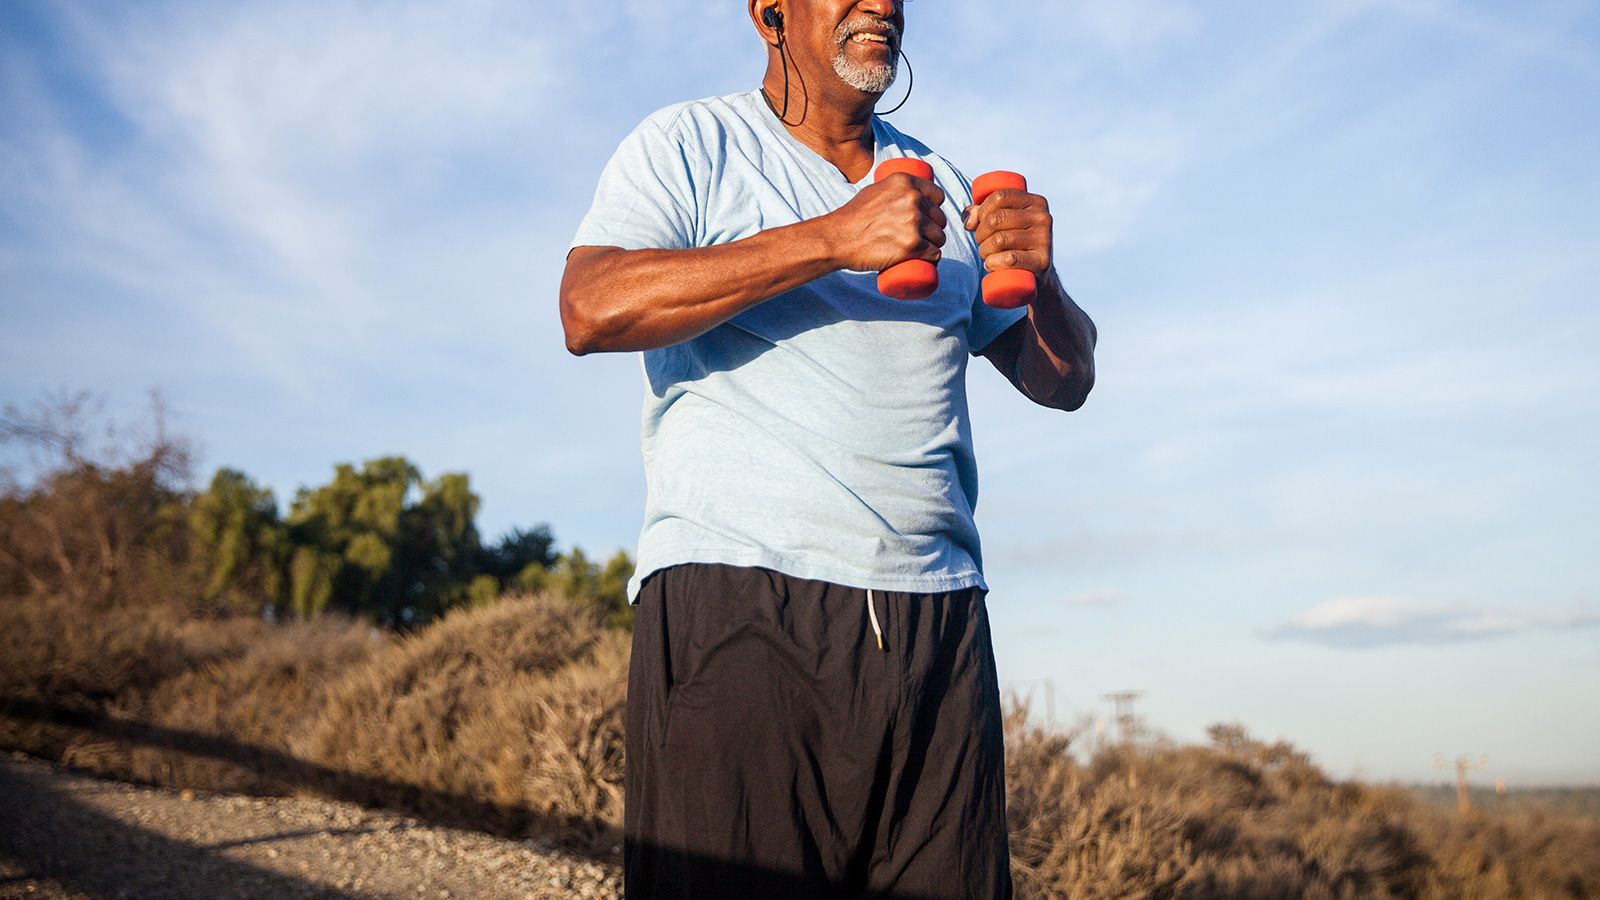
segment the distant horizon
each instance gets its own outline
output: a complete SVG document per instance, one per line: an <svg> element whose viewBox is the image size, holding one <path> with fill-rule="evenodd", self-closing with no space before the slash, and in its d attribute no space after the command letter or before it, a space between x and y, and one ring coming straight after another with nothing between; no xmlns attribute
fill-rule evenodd
<svg viewBox="0 0 1600 900"><path fill-rule="evenodd" d="M1259 2L1219 9L1188 0L1023 5L907 5L906 50L916 63L915 91L890 120L971 174L1014 168L1052 202L1061 279L1099 325L1098 383L1083 409L1068 415L1029 404L981 358L967 375L980 484L977 508L997 665L1003 683L1055 679L1058 718L1110 714L1102 694L1141 688L1137 712L1181 741L1203 741L1207 724L1238 721L1262 740L1286 739L1335 777L1431 784L1433 755L1484 754L1510 785L1600 786L1600 445L1600 166L1600 9L1558 0L1536 0L1511 12L1474 0L1336 0L1294 8ZM568 355L555 304L566 249L609 154L642 118L666 104L755 88L764 58L743 5L671 0L594 12L490 0L460 10L403 2L4 4L0 14L0 403L27 404L57 387L106 391L112 416L137 417L147 388L163 389L178 429L199 440L198 477L230 465L270 487L285 510L298 485L325 483L336 465L399 451L429 473L468 472L485 537L548 522L561 546L634 553L643 505L638 354Z"/></svg>
<svg viewBox="0 0 1600 900"><path fill-rule="evenodd" d="M1317 754L1290 735L1271 736L1254 731L1249 722L1240 722L1253 738L1269 743L1281 740L1308 754L1333 777L1375 783L1393 783L1408 787L1456 789L1455 776L1447 772L1429 780L1426 775L1413 779L1380 778L1364 775L1359 761L1346 772L1334 772ZM1524 790L1576 789L1600 791L1600 776L1575 774L1565 781L1558 775L1536 777L1531 780L1497 773L1490 767L1469 772L1468 785L1493 791L1496 778L1507 778L1507 791ZM1114 717L1108 714L1096 715L1095 709L1079 708L1074 715L1063 715L1058 702L1055 717L1055 728L1066 732L1072 723L1098 722L1108 735L1115 732ZM368 460L389 456L404 457L420 468L425 479L443 474L443 470L431 470L424 461L397 450L334 461L326 467L329 480L337 466L344 464L359 466ZM486 543L495 540L514 529L548 526L556 538L556 547L565 551L581 546L562 540L559 523L536 519L510 525L501 531L479 530ZM319 482L296 484L293 489L276 489L271 486L280 514L288 515L296 489L318 487ZM1158 723L1143 721L1142 726L1160 738L1193 744L1208 743L1204 735L1181 737L1164 732ZM1046 726L1049 715L1042 691L1035 690L1032 695L1031 721ZM194 475L196 488L203 489L211 474L220 468L237 466L211 465L202 460L196 460ZM604 557L618 549L632 551L632 547L583 547L588 555ZM1024 683L1036 689L1042 687L1044 679L1016 682L1002 680L1002 694ZM1118 602L1116 597L1084 598L1083 605L1098 605ZM199 436L185 435L199 444L203 443ZM117 424L128 426L135 422L125 421ZM180 417L182 410L171 410ZM0 465L6 458L0 453Z"/></svg>

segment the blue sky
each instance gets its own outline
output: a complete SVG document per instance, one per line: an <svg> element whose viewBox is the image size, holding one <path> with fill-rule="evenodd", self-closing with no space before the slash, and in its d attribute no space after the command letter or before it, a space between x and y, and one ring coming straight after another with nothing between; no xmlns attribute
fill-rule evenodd
<svg viewBox="0 0 1600 900"><path fill-rule="evenodd" d="M1085 408L1067 415L1030 405L980 360L969 378L983 486L979 506L999 671L1020 690L1053 681L1059 720L1109 714L1104 692L1142 689L1138 712L1180 740L1229 719L1307 749L1336 776L1435 779L1434 755L1488 754L1482 776L1515 784L1600 780L1600 369L1600 3L1530 1L1513 6L1443 0L1318 2L920 3L907 9L916 92L893 120L971 172L1014 167L1053 202L1060 272L1100 327L1099 383ZM375 2L0 4L0 401L24 403L62 385L105 391L114 410L131 413L159 386L204 448L203 464L239 466L289 498L297 485L326 481L334 463L401 451L428 472L470 471L487 533L547 520L565 545L633 548L644 496L637 433L642 388L636 355L567 356L555 306L564 251L609 153L638 120L663 104L754 87L764 59L741 4L680 0L610 6L483 0L446 4Z"/></svg>

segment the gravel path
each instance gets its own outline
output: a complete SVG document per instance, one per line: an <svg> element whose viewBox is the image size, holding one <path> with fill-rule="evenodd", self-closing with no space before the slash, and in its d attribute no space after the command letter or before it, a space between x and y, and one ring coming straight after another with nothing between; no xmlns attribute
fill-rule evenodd
<svg viewBox="0 0 1600 900"><path fill-rule="evenodd" d="M310 798L270 798L137 786L73 773L21 754L0 754L0 898L615 898L621 895L621 869L550 851L530 841L508 841L469 831L435 827L405 815L367 810L351 804Z"/></svg>

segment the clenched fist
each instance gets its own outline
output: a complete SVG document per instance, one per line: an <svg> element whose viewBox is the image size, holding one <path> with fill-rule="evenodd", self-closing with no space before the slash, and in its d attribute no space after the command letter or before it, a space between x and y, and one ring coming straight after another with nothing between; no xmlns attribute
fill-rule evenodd
<svg viewBox="0 0 1600 900"><path fill-rule="evenodd" d="M865 187L843 206L824 217L835 262L839 268L860 271L879 271L906 260L919 259L937 263L945 240L946 217L941 209L946 194L935 183L899 172Z"/></svg>
<svg viewBox="0 0 1600 900"><path fill-rule="evenodd" d="M1051 269L1053 253L1053 221L1046 199L1039 195L1016 189L1000 189L989 195L983 203L969 206L964 213L964 226L973 233L986 270L991 271L1015 268L1024 269L1041 278Z"/></svg>

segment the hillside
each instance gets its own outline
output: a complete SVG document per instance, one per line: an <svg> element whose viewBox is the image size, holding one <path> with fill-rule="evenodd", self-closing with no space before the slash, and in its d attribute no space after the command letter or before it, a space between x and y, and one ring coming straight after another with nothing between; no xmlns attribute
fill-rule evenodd
<svg viewBox="0 0 1600 900"><path fill-rule="evenodd" d="M337 616L276 624L254 617L196 616L168 606L82 608L64 599L0 601L0 746L105 776L180 789L323 799L404 813L425 824L540 844L596 863L614 866L620 846L623 712L629 632L605 626L606 610L592 602L539 593L456 610L404 638ZM1209 746L1152 742L1077 750L1074 736L1030 725L1025 707L1013 703L1007 715L1007 775L1014 872L1021 897L1579 897L1600 895L1600 822L1543 810L1459 816L1399 788L1331 780L1292 745L1254 741L1241 726L1216 726Z"/></svg>

